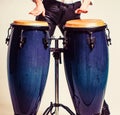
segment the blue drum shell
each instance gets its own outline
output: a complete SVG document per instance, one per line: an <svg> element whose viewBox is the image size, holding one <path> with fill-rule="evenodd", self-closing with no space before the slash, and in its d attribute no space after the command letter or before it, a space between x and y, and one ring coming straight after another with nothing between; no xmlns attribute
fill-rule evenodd
<svg viewBox="0 0 120 115"><path fill-rule="evenodd" d="M103 104L106 86L107 82L108 74L108 68L109 64L108 53L107 41L106 38L105 27L101 27L101 28L82 29L66 28L66 37L67 45L64 52L64 63L66 76L69 89L74 105L76 112L77 115L96 115L101 113L102 106ZM90 32L92 32L92 36L94 39L94 45L93 49L90 48L89 41L90 36L89 35Z"/></svg>
<svg viewBox="0 0 120 115"><path fill-rule="evenodd" d="M48 73L50 56L50 52L49 47L47 48L44 47L43 43L43 39L46 38L46 30L49 28L45 27L46 28L40 27L36 27L12 25L12 29L10 41L8 49L7 64L8 72L8 76L10 92L12 100L14 110L15 114L20 115L35 115L37 112L42 97L46 82ZM22 41L22 47L21 44L21 39Z"/></svg>

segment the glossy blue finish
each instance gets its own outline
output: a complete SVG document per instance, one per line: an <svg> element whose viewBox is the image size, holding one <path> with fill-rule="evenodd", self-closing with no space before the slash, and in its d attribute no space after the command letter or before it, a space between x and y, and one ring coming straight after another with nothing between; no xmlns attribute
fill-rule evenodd
<svg viewBox="0 0 120 115"><path fill-rule="evenodd" d="M66 38L67 36L68 42L67 49L64 53L64 61L66 76L69 88L74 105L76 112L77 115L95 115L101 112L101 110L104 98L106 86L108 75L108 49L106 40L106 36L104 28L101 30L93 32L92 37L94 37L94 48L92 49L90 48L89 41L89 36L87 32L75 31L67 31Z"/></svg>
<svg viewBox="0 0 120 115"><path fill-rule="evenodd" d="M44 89L46 83L49 65L49 63L50 53L49 48L44 48L43 42L42 39L46 37L46 35L45 30L36 29L35 26L33 29L29 30L24 30L24 26L23 28L18 27L20 26L16 26L14 27L13 28L11 38L8 50L8 73L9 85L12 101L13 106L15 114L20 115L36 115L38 108L40 104L41 99ZM20 40L24 40L22 48L18 47L20 46Z"/></svg>

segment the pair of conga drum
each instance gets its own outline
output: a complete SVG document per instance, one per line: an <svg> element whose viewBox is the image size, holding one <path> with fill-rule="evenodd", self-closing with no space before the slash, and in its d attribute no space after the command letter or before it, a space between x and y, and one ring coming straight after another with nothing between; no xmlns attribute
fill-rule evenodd
<svg viewBox="0 0 120 115"><path fill-rule="evenodd" d="M77 115L100 115L103 104L106 86L108 75L108 50L105 30L107 25L101 20L97 19L83 19L81 20L73 20L66 22L65 27L65 39L67 42L65 46L63 54L64 54L64 64L67 82L69 87L69 89L73 102L75 109ZM49 68L50 58L50 45L45 46L44 41L45 38L45 41L50 39L48 34L49 28L47 22L39 21L29 21L15 20L11 25L11 31L8 49L8 54L7 63L9 87L13 106L14 112L15 115L36 115L40 104L47 78Z"/></svg>

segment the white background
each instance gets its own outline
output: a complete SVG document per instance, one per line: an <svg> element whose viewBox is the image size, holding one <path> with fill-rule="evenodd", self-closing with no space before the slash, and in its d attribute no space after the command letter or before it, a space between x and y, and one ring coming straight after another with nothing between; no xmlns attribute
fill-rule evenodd
<svg viewBox="0 0 120 115"><path fill-rule="evenodd" d="M118 115L119 113L120 99L120 71L119 67L120 63L120 35L119 31L120 21L120 17L119 13L120 9L119 4L119 0L95 0L93 6L89 6L89 10L88 14L84 14L81 18L89 18L100 19L104 20L107 24L109 29L110 29L112 41L112 46L109 47L109 59L110 57L109 63L110 61L109 70L109 75L106 92L105 98L110 107L111 115ZM26 19L34 20L35 17L28 14L28 12L32 10L34 7L34 5L31 0L1 0L0 3L0 115L13 115L13 111L10 97L9 92L7 74L6 60L7 50L7 45L5 45L5 40L7 35L7 31L11 23L15 20L24 20L22 19L28 20ZM54 61L52 55L51 57L50 66L47 83L46 86L39 110L38 115L41 115L43 112L49 105L51 101L54 102ZM74 109L69 93L64 73L64 69L63 62L60 66L60 103L61 103L68 106L69 107L74 111ZM61 34L57 28L55 35L58 36ZM60 113L66 115L68 114L64 111L60 109Z"/></svg>

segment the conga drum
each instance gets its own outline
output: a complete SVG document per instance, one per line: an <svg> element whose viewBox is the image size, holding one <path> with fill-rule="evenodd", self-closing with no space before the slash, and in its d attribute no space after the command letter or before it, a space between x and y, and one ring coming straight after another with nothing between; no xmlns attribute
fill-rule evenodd
<svg viewBox="0 0 120 115"><path fill-rule="evenodd" d="M41 98L42 97L45 86L48 73L49 66L50 52L50 48L43 42L48 40L49 39L48 34L48 26L47 22L37 21L17 20L15 20L11 25L11 31L9 44L8 49L7 63L8 75L9 87L13 106L14 112L15 115L36 115L38 108L40 104Z"/></svg>
<svg viewBox="0 0 120 115"><path fill-rule="evenodd" d="M74 104L75 110L77 115L101 115L101 112L103 104L108 76L108 62L109 64L108 56L107 37L105 30L107 25L101 20L99 19L81 19L76 20L71 20L66 22L65 27L65 37L67 44L65 48L64 55L64 63L66 76L69 89Z"/></svg>

